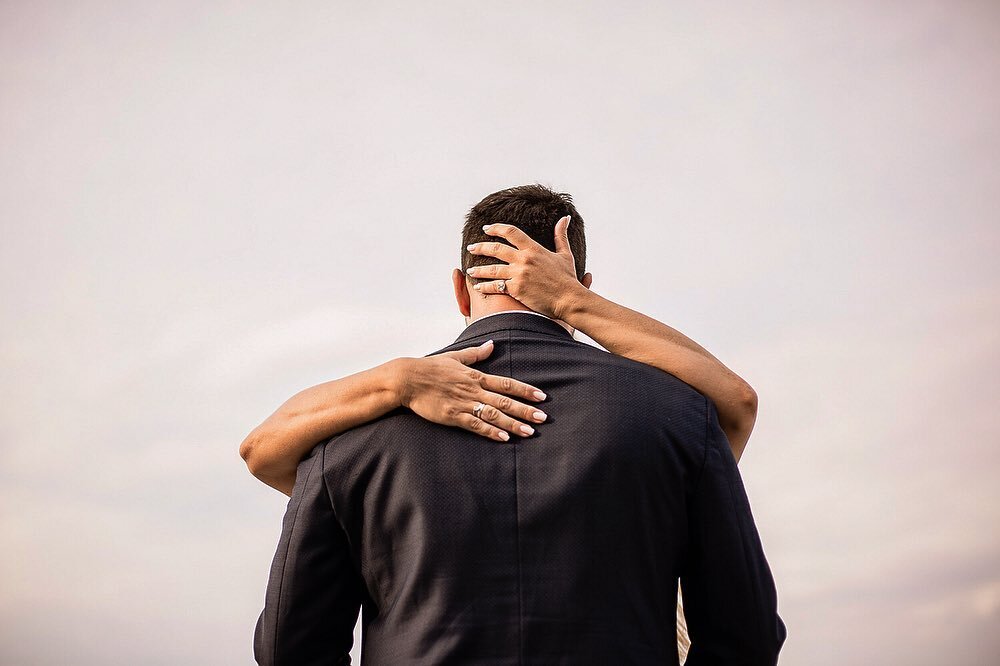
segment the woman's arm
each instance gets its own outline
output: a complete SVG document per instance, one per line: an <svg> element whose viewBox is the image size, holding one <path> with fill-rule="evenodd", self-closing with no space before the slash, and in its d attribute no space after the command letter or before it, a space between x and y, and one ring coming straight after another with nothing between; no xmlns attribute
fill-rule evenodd
<svg viewBox="0 0 1000 666"><path fill-rule="evenodd" d="M400 370L397 358L376 367L302 390L291 397L263 422L251 431L240 445L240 454L253 475L268 485L290 496L293 488L298 464L302 457L317 443L362 423L375 419L400 405Z"/></svg>
<svg viewBox="0 0 1000 666"><path fill-rule="evenodd" d="M704 394L716 404L721 426L729 441L734 457L739 461L754 425L757 411L757 395L751 386L701 346L675 329L652 318L602 297L577 282L580 287L569 292L562 301L555 317L582 331L610 352L656 367L675 376Z"/></svg>
<svg viewBox="0 0 1000 666"><path fill-rule="evenodd" d="M492 340L481 345L418 358L405 357L397 358L370 369L308 388L294 395L248 435L240 446L240 454L253 475L268 485L290 496L294 485L298 463L318 443L348 429L375 419L400 406L407 407L429 421L462 428L494 440L507 441L510 433L528 437L532 433L520 429L529 422L540 423L547 417L540 409L508 397L513 396L534 401L544 400L545 394L535 387L507 377L483 373L469 366L488 357L493 351ZM478 417L468 411L477 401L486 405Z"/></svg>
<svg viewBox="0 0 1000 666"><path fill-rule="evenodd" d="M493 257L508 263L470 267L466 274L491 281L475 283L474 288L484 294L499 293L496 286L500 280L509 280L504 292L534 310L561 320L585 333L612 353L654 366L679 378L704 394L715 403L722 428L729 440L734 457L739 461L755 423L758 397L752 387L701 346L668 325L602 297L589 290L592 277L588 272L579 281L568 239L569 215L556 222L554 231L556 252L551 252L514 225L494 224L483 230L489 235L503 237L509 244L490 242L473 243L468 249L471 253Z"/></svg>

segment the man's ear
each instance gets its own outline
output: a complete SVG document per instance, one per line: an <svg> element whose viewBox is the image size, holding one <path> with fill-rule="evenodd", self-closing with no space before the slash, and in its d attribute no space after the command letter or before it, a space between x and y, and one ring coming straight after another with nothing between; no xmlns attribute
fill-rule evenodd
<svg viewBox="0 0 1000 666"><path fill-rule="evenodd" d="M464 317L471 317L470 296L468 286L467 277L461 269L455 268L452 274L454 291L457 304L460 312Z"/></svg>
<svg viewBox="0 0 1000 666"><path fill-rule="evenodd" d="M581 283L589 290L592 283L593 277L591 273L587 272L583 277Z"/></svg>

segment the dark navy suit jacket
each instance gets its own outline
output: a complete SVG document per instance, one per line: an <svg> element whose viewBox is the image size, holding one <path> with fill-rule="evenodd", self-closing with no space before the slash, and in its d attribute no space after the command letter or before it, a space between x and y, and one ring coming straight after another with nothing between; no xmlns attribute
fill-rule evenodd
<svg viewBox="0 0 1000 666"><path fill-rule="evenodd" d="M557 322L533 313L511 311L473 321L444 351L474 346L492 337L496 349L475 368L530 383L548 393L540 405L549 417L531 437L498 442L461 429L428 422L404 407L322 442L299 464L254 639L254 655L261 665L348 664L359 608L363 618L363 664L677 664L676 597L680 578L692 645L687 664L774 664L786 631L776 609L776 591L739 473L712 401L673 375L577 341Z"/></svg>

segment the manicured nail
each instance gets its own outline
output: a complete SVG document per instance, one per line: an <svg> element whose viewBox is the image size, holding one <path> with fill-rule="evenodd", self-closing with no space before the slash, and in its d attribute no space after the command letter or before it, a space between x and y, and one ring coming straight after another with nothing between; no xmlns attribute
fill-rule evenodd
<svg viewBox="0 0 1000 666"><path fill-rule="evenodd" d="M522 424L520 427L521 432L522 432L527 435L530 435L534 433L534 429L530 426Z"/></svg>
<svg viewBox="0 0 1000 666"><path fill-rule="evenodd" d="M466 272L468 274L466 275L471 275L475 273L476 271L476 267L469 267Z"/></svg>
<svg viewBox="0 0 1000 666"><path fill-rule="evenodd" d="M540 422L545 420L548 416L543 412L539 411L535 411L533 414L533 418Z"/></svg>
<svg viewBox="0 0 1000 666"><path fill-rule="evenodd" d="M481 290L481 284L483 283L478 283L474 285L474 289L478 291L479 290Z"/></svg>
<svg viewBox="0 0 1000 666"><path fill-rule="evenodd" d="M467 245L467 251L471 251L474 249L475 245L476 244L471 244Z"/></svg>
<svg viewBox="0 0 1000 666"><path fill-rule="evenodd" d="M508 433L504 431L499 431L499 436L502 440L507 441L509 440L509 435Z"/></svg>
<svg viewBox="0 0 1000 666"><path fill-rule="evenodd" d="M533 392L533 394L536 399L543 400L546 398L546 394L541 391L537 390Z"/></svg>
<svg viewBox="0 0 1000 666"><path fill-rule="evenodd" d="M483 225L482 229L483 227L484 232L488 232L488 231L491 226L492 225L486 224L488 225Z"/></svg>
<svg viewBox="0 0 1000 666"><path fill-rule="evenodd" d="M488 345L493 343L493 340L491 339L486 341L479 346L484 347Z"/></svg>

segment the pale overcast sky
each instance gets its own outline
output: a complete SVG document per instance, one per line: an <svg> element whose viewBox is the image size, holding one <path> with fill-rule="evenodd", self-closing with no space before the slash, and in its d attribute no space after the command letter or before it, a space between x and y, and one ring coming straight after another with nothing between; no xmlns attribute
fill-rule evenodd
<svg viewBox="0 0 1000 666"><path fill-rule="evenodd" d="M298 389L405 355L423 355L452 342L465 324L453 303L449 273L458 263L462 216L484 194L536 181L573 194L586 223L593 290L681 329L747 379L761 396L758 422L741 465L789 631L782 664L984 664L1000 660L1000 241L1000 9L990 2L526 3L126 3L0 3L0 536L0 662L7 664L247 664L286 498L250 477L236 451L249 430Z"/></svg>

